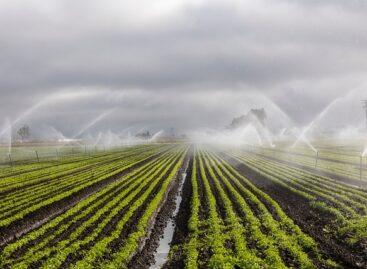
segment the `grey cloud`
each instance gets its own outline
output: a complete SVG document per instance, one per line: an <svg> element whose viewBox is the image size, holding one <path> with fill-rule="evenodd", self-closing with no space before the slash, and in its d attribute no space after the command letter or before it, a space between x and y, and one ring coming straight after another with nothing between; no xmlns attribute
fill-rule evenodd
<svg viewBox="0 0 367 269"><path fill-rule="evenodd" d="M140 89L145 94L137 96L130 91L125 100L115 106L124 106L126 111L114 120L126 123L152 121L159 126L176 124L187 128L210 122L210 125L221 124L237 111L229 109L223 118L216 110L206 110L195 105L190 95L200 90L204 96L213 94L217 91L259 92L268 96L299 122L306 122L334 98L343 93L348 85L352 88L364 83L367 67L367 35L364 29L367 24L367 6L361 1L299 1L284 0L280 1L220 1L182 4L177 0L177 7L167 12L161 11L151 14L150 6L127 1L123 5L117 1L107 1L103 7L99 1L59 1L47 5L39 1L31 1L23 6L12 1L5 1L0 11L0 114L2 118L19 114L21 109L31 105L43 96L65 88L97 88L123 92L127 89ZM111 102L89 100L85 104L67 109L66 105L48 115L39 116L44 120L60 122L72 111L80 115L80 121L84 121L111 106ZM175 114L176 106L170 106L176 96L187 100ZM239 100L228 100L225 105L229 107ZM151 98L159 98L157 102L152 102ZM77 119L69 125L77 125ZM202 116L193 118L193 114ZM212 119L218 117L218 122Z"/></svg>

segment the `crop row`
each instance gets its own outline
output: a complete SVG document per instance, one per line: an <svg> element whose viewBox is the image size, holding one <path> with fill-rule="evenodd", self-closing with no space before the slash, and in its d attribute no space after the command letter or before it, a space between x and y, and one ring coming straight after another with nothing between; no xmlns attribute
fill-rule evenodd
<svg viewBox="0 0 367 269"><path fill-rule="evenodd" d="M1 203L1 208L0 212L6 212L12 214L11 210L16 210L18 205L27 206L31 203L36 203L49 197L56 195L61 192L69 190L76 186L80 186L84 182L95 178L99 175L105 173L109 170L115 169L133 162L133 161L137 161L146 156L150 156L149 151L145 151L142 155L141 152L127 155L125 154L120 154L123 156L110 158L102 160L97 164L89 165L62 174L58 174L38 180L38 182L25 186L24 185L20 188L12 189L5 194L1 195L2 198ZM128 162L125 161L127 158Z"/></svg>
<svg viewBox="0 0 367 269"><path fill-rule="evenodd" d="M1 200L0 227L4 227L34 211L58 201L72 196L76 193L86 188L120 173L139 163L143 162L146 159L151 158L151 153L150 151L129 158L117 161L108 162L93 168L92 173L88 172L74 173L67 176L44 182L40 185L32 186L32 191L27 188L18 192L10 193Z"/></svg>
<svg viewBox="0 0 367 269"><path fill-rule="evenodd" d="M3 166L0 171L0 179L7 177L16 176L33 171L40 170L47 168L62 166L62 165L81 162L85 161L87 159L99 158L104 156L108 156L117 153L121 153L125 152L130 149L125 147L113 150L98 152L89 152L88 154L82 153L84 154L61 155L58 158L50 160L42 160L42 159L38 162L13 164L13 166ZM138 146L133 146L133 149L144 149L148 150L158 146L159 145L140 145Z"/></svg>
<svg viewBox="0 0 367 269"><path fill-rule="evenodd" d="M319 253L315 243L311 238L304 234L282 210L278 204L244 177L220 156L216 153L203 148L199 148L195 151L191 179L192 194L191 201L191 215L188 221L189 235L183 247L185 264L186 268L285 268L289 267L306 268L315 268L315 263L323 263L333 267L333 262L324 260Z"/></svg>
<svg viewBox="0 0 367 269"><path fill-rule="evenodd" d="M5 176L0 180L0 192L3 193L7 191L12 191L17 188L25 187L36 184L53 179L57 178L79 171L85 170L99 164L106 162L123 158L133 154L138 154L147 151L151 151L155 148L148 149L131 147L123 150L119 152L115 152L101 155L90 158L87 156L77 161L66 162L62 162L56 165L51 166L47 167L38 167L37 163L37 169L31 169L25 170L20 174L18 173Z"/></svg>
<svg viewBox="0 0 367 269"><path fill-rule="evenodd" d="M317 169L326 172L338 175L357 180L364 179L366 179L367 175L366 169L367 161L366 157L362 158L362 164L363 170L361 175L360 165L361 165L360 161L361 159L360 155L350 156L348 155L344 157L342 155L335 153L320 153L316 158L316 153L314 152L310 155L306 154L290 152L273 149L260 148L256 148L254 152L270 157L278 159L281 161L286 161L305 166L312 168L317 167Z"/></svg>
<svg viewBox="0 0 367 269"><path fill-rule="evenodd" d="M45 268L62 268L66 267L81 268L91 268L98 264L104 263L104 268L121 268L131 257L137 249L141 241L145 236L152 218L162 202L165 195L178 170L182 164L187 148L181 145L163 153L157 158L150 160L99 191L93 194L59 216L17 240L5 246L3 252L4 267L26 268L30 266Z"/></svg>
<svg viewBox="0 0 367 269"><path fill-rule="evenodd" d="M333 216L333 223L328 223L340 228L337 235L347 235L348 243L367 242L367 228L366 224L367 212L367 191L326 177L322 177L299 169L262 158L257 155L246 153L238 154L230 153L237 161L241 162L263 176L272 183L282 187L292 193L300 196L309 201L310 206L321 214L327 213Z"/></svg>
<svg viewBox="0 0 367 269"><path fill-rule="evenodd" d="M304 194L305 197L316 200L320 198L331 207L337 208L345 218L353 218L367 214L367 192L351 186L347 186L341 183L331 181L326 178L315 175L281 164L264 159L253 155L244 154L242 155L235 155L236 159L250 166L266 176L271 180L280 184L286 185L288 189L293 189Z"/></svg>

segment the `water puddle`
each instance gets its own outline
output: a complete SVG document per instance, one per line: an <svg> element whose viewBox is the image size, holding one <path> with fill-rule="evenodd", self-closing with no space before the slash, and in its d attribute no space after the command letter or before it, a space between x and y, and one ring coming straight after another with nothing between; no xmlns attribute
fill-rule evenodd
<svg viewBox="0 0 367 269"><path fill-rule="evenodd" d="M169 220L165 229L164 230L163 236L160 240L159 242L159 246L154 256L155 263L149 267L151 268L149 269L157 269L162 267L167 260L170 249L170 244L172 240L175 228L175 222L174 220L179 210L182 199L182 189L186 179L187 174L186 173L182 173L182 179L179 187L178 194L175 200L175 204L176 206L171 218Z"/></svg>

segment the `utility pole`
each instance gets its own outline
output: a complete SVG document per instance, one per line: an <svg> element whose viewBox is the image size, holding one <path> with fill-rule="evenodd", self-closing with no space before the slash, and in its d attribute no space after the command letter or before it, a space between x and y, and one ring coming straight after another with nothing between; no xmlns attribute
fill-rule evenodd
<svg viewBox="0 0 367 269"><path fill-rule="evenodd" d="M365 108L366 118L366 129L367 127L367 100L361 100L364 110Z"/></svg>

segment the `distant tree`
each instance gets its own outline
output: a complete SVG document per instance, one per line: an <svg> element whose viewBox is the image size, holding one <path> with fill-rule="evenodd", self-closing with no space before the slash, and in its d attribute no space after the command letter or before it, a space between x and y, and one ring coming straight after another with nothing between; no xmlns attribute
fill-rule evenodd
<svg viewBox="0 0 367 269"><path fill-rule="evenodd" d="M265 121L267 117L267 116L266 112L264 108L260 108L262 109L252 109L246 114L239 117L234 118L231 123L229 127L229 129L235 129L239 127L244 126L252 122L253 123L256 118L261 124L265 126Z"/></svg>
<svg viewBox="0 0 367 269"><path fill-rule="evenodd" d="M21 127L17 132L17 133L21 138L22 143L24 140L25 139L29 137L30 135L30 129L28 125L25 125Z"/></svg>
<svg viewBox="0 0 367 269"><path fill-rule="evenodd" d="M250 113L251 113L264 125L265 125L265 121L267 117L266 113L264 108L260 108L262 109L251 109Z"/></svg>

